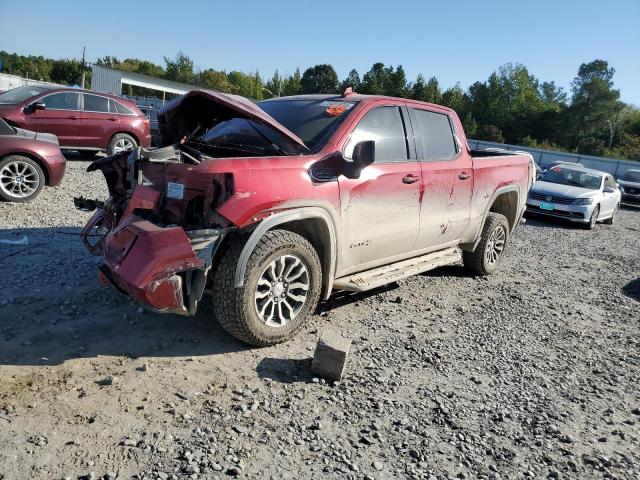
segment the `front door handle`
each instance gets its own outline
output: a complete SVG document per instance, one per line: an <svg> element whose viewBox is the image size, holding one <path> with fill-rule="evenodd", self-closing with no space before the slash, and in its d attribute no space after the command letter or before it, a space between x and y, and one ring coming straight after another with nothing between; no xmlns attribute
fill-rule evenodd
<svg viewBox="0 0 640 480"><path fill-rule="evenodd" d="M117 121L117 119L118 118L110 117L106 119L109 121Z"/></svg>
<svg viewBox="0 0 640 480"><path fill-rule="evenodd" d="M73 120L77 120L78 118L77 116L73 115L70 116L66 118Z"/></svg>
<svg viewBox="0 0 640 480"><path fill-rule="evenodd" d="M409 174L404 177L403 176L402 182L406 184L412 184L418 181L419 179L419 177L413 175L413 174Z"/></svg>
<svg viewBox="0 0 640 480"><path fill-rule="evenodd" d="M466 180L470 178L471 176L472 175L467 172L461 172L458 177L461 180Z"/></svg>

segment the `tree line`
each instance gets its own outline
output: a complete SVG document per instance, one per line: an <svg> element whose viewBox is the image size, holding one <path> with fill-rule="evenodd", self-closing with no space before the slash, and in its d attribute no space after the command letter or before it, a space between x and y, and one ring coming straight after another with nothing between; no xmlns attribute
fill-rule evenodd
<svg viewBox="0 0 640 480"><path fill-rule="evenodd" d="M277 71L269 78L263 78L258 71L248 73L235 70L196 69L192 59L180 51L174 58L164 57L164 66L140 59L119 59L109 56L98 59L96 65L134 72L240 95L259 100L273 97L309 93L340 93L349 86L359 93L409 98L444 105L455 110L461 118L468 137L477 139L586 154L640 160L640 109L620 101L620 94L613 81L615 70L604 60L599 59L580 65L568 93L551 81L540 81L523 64L505 64L483 81L477 81L465 90L458 84L444 89L435 76L428 78L420 74L412 81L408 79L402 66L388 66L378 62L362 75L353 68L343 80L339 78L332 65L322 64L284 75ZM70 85L79 83L83 70L82 62L72 59L53 60L39 56L26 56L0 51L2 71L34 79ZM156 97L158 92L128 86L124 94ZM85 72L89 83L91 70Z"/></svg>

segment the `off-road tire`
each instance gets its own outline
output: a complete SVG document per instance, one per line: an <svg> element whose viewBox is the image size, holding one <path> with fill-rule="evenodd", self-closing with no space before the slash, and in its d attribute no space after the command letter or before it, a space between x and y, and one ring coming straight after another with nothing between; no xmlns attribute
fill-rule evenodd
<svg viewBox="0 0 640 480"><path fill-rule="evenodd" d="M0 190L0 200L18 203L23 203L32 201L40 194L46 182L45 174L39 164L31 158L20 155L9 155L0 159L0 171L2 171L5 166L15 162L21 162L29 165L33 172L34 171L38 178L38 186L29 196L19 197L7 194L1 187Z"/></svg>
<svg viewBox="0 0 640 480"><path fill-rule="evenodd" d="M611 217L603 221L603 224L609 225L613 225L614 223L614 218L620 206L619 203L614 210L614 211L611 216Z"/></svg>
<svg viewBox="0 0 640 480"><path fill-rule="evenodd" d="M236 267L247 237L236 239L229 242L212 274L213 306L214 315L222 328L231 335L244 342L256 346L270 346L289 340L297 333L316 308L320 294L322 282L322 269L317 253L311 244L302 236L286 230L271 230L262 237L249 257L243 287L235 288L234 283ZM274 259L285 254L294 255L303 262L309 274L310 285L305 302L297 316L284 326L276 328L268 326L259 319L255 306L254 294L257 283L265 268Z"/></svg>
<svg viewBox="0 0 640 480"><path fill-rule="evenodd" d="M490 212L487 217L481 235L481 239L474 252L463 251L463 262L466 269L475 275L484 276L492 274L500 264L509 243L509 226L507 218L503 215L498 213ZM497 228L503 228L505 233L504 244L503 248L495 264L491 264L487 261L486 254L487 245L490 239L492 234Z"/></svg>
<svg viewBox="0 0 640 480"><path fill-rule="evenodd" d="M109 156L119 153L115 151L117 143L121 141L129 142L133 145L133 149L137 148L138 144L136 140L130 135L123 133L116 133L110 140L107 149L107 155Z"/></svg>
<svg viewBox="0 0 640 480"><path fill-rule="evenodd" d="M597 219L599 215L600 211L600 205L597 205L592 213L592 215L590 218L589 222L585 224L583 224L583 227L588 230L593 230L595 227L598 221Z"/></svg>

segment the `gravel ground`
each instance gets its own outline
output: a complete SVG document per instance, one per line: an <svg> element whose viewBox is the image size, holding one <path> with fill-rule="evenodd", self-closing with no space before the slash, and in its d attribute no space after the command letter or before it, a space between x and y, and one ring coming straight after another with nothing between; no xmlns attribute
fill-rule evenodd
<svg viewBox="0 0 640 480"><path fill-rule="evenodd" d="M332 295L296 340L273 348L251 349L227 336L217 325L206 302L194 319L145 312L113 290L97 285L96 259L88 255L75 235L88 216L73 209L72 196L104 197L105 189L100 175L84 173L87 161L70 161L63 187L47 190L31 205L0 204L0 239L18 239L27 234L29 245L0 247L0 479L123 478L151 479L216 478L419 478L432 479L455 478L640 478L640 265L638 253L640 211L621 210L613 226L598 225L594 232L532 219L517 229L500 272L486 279L469 278L460 266L447 267L363 295ZM316 339L323 329L335 329L354 340L346 379L333 385L312 377L309 367Z"/></svg>

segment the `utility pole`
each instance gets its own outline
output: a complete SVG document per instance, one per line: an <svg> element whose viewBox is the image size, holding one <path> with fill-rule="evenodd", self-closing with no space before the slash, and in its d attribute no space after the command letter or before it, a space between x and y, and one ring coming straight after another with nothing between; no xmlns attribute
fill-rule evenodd
<svg viewBox="0 0 640 480"><path fill-rule="evenodd" d="M82 73L81 88L85 90L85 46L83 46L82 63Z"/></svg>

